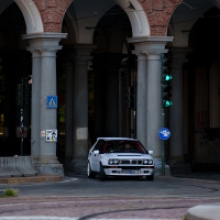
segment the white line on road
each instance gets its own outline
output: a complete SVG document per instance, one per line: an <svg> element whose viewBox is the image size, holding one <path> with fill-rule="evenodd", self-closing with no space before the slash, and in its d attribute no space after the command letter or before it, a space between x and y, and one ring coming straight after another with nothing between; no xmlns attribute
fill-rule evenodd
<svg viewBox="0 0 220 220"><path fill-rule="evenodd" d="M80 218L63 217L51 216L4 216L2 217L1 215L0 220L80 220ZM144 218L140 219L123 219L119 218L121 219L106 218L98 219L92 218L87 220L179 220L177 219L163 219L165 218L161 219L142 219Z"/></svg>

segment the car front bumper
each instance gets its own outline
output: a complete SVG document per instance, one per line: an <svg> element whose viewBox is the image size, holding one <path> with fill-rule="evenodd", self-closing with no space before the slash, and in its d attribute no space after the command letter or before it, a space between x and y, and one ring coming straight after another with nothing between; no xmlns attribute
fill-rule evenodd
<svg viewBox="0 0 220 220"><path fill-rule="evenodd" d="M154 170L153 166L152 168L142 168L132 167L126 168L128 167L118 168L113 168L105 167L104 170L106 175L111 176L148 176L153 175Z"/></svg>

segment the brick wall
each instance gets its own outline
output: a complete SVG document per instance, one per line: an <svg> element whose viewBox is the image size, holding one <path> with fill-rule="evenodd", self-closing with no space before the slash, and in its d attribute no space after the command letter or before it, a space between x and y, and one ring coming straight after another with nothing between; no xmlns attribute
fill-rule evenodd
<svg viewBox="0 0 220 220"><path fill-rule="evenodd" d="M167 27L172 14L177 6L182 0L138 0L143 7L150 23L151 33L152 36L165 36L167 31ZM61 32L63 18L67 8L73 0L33 0L35 3L41 14L44 26L44 32Z"/></svg>
<svg viewBox="0 0 220 220"><path fill-rule="evenodd" d="M73 0L33 0L36 5L36 6L41 14L41 15L43 22L44 28L44 32L61 32L63 18L68 7Z"/></svg>
<svg viewBox="0 0 220 220"><path fill-rule="evenodd" d="M151 32L151 36L165 36L166 34L169 21L174 11L177 6L182 0L138 0L141 5L142 5L144 10L147 15L150 25Z"/></svg>

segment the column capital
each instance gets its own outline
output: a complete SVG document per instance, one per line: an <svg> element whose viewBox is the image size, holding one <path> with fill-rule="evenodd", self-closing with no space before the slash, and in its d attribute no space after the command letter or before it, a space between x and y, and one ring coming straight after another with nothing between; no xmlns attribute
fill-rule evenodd
<svg viewBox="0 0 220 220"><path fill-rule="evenodd" d="M170 50L173 54L173 67L174 65L177 66L182 66L186 61L187 63L187 59L186 55L192 52L192 49L191 48L181 47L171 47Z"/></svg>
<svg viewBox="0 0 220 220"><path fill-rule="evenodd" d="M90 55L93 50L97 48L97 46L93 44L75 44L74 47L76 52L75 61L76 61L78 65L88 65L88 61L93 58L92 57L91 55Z"/></svg>
<svg viewBox="0 0 220 220"><path fill-rule="evenodd" d="M97 48L97 46L93 44L75 44L74 47L76 51L76 56L90 56L91 52Z"/></svg>
<svg viewBox="0 0 220 220"><path fill-rule="evenodd" d="M30 34L22 35L22 39L24 40L28 40L30 45L27 49L28 50L32 52L35 51L39 51L43 52L47 51L52 52L52 53L62 49L62 46L59 45L60 40L66 38L67 34L65 33L36 33L34 34Z"/></svg>
<svg viewBox="0 0 220 220"><path fill-rule="evenodd" d="M138 61L145 60L147 60L147 58L146 54L140 53L133 53L136 54L137 58Z"/></svg>
<svg viewBox="0 0 220 220"><path fill-rule="evenodd" d="M170 36L147 36L145 37L138 37L128 38L128 43L132 43L134 45L135 49L134 51L133 49L133 54L138 54L155 55L162 55L160 54L165 53L169 50L165 48L167 42L172 42L174 37Z"/></svg>

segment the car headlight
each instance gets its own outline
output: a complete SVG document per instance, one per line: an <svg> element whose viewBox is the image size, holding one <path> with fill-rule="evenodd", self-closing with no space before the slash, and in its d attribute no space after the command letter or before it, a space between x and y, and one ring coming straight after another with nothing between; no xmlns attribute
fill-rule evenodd
<svg viewBox="0 0 220 220"><path fill-rule="evenodd" d="M152 165L153 164L153 160L149 159L144 159L143 162L144 165Z"/></svg>
<svg viewBox="0 0 220 220"><path fill-rule="evenodd" d="M119 164L119 160L117 159L109 159L108 163L110 164L108 165L112 165Z"/></svg>

